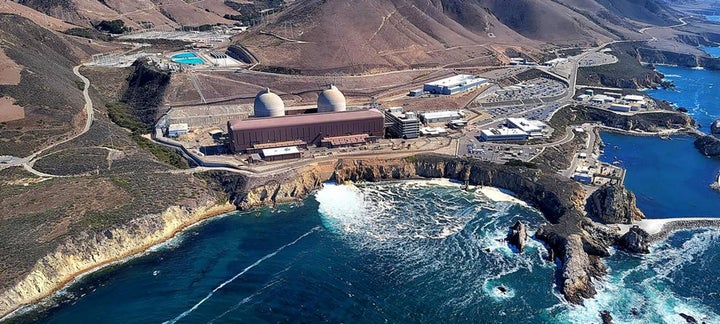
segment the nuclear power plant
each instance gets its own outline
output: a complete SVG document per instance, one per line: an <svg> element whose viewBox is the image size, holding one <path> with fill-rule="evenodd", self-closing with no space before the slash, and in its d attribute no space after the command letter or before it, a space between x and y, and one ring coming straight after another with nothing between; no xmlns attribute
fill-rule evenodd
<svg viewBox="0 0 720 324"><path fill-rule="evenodd" d="M332 84L319 93L317 103L317 113L286 116L284 101L276 94L267 89L258 93L254 101L254 116L250 118L228 121L228 126L229 149L235 153L251 153L276 148L306 147L310 145L320 145L330 147L336 147L366 143L384 137L385 122L383 113L375 109L348 111L345 97L339 89Z"/></svg>
<svg viewBox="0 0 720 324"><path fill-rule="evenodd" d="M284 103L280 97L276 94L271 92L269 88L266 88L258 93L255 98L254 103L254 117L278 117L285 116L285 108Z"/></svg>

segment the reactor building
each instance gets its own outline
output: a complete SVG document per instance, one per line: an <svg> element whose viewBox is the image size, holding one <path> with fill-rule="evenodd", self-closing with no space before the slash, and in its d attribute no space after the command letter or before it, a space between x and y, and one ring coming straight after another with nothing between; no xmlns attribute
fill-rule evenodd
<svg viewBox="0 0 720 324"><path fill-rule="evenodd" d="M383 113L375 109L347 111L345 97L336 87L332 85L320 93L318 99L318 113L314 113L286 116L284 103L279 96L266 89L258 93L254 102L255 117L228 121L227 125L228 129L229 149L235 153L246 153L258 150L291 145L296 146L319 145L333 147L365 143L384 136L385 126L385 121Z"/></svg>

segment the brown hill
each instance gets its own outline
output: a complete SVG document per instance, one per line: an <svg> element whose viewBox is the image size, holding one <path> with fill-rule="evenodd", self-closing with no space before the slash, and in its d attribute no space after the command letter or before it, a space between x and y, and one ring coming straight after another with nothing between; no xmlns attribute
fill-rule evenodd
<svg viewBox="0 0 720 324"><path fill-rule="evenodd" d="M83 83L73 74L72 69L82 59L97 51L94 44L89 44L86 39L80 39L43 28L29 19L12 14L0 14L0 56L0 66L6 67L0 75L0 105L24 112L20 119L6 118L0 125L0 155L23 156L64 136L83 125L82 114L84 100L79 86Z"/></svg>
<svg viewBox="0 0 720 324"><path fill-rule="evenodd" d="M666 23L672 12L660 6L656 0L639 1L621 0L435 0L428 1L412 0L339 0L331 1L310 0L296 2L250 32L239 36L236 41L246 46L258 56L263 66L282 67L309 73L320 73L340 70L353 72L391 69L454 65L479 66L506 59L503 54L508 46L524 52L536 51L549 46L588 46L616 39L639 39L644 37L635 31L647 23Z"/></svg>
<svg viewBox="0 0 720 324"><path fill-rule="evenodd" d="M224 4L223 0L188 1L178 0L153 0L149 1L115 0L18 0L22 4L60 19L78 25L88 27L94 22L119 19L125 21L127 25L137 29L141 26L174 27L181 25L197 26L207 24L231 24L235 22L222 17L227 14L238 14L233 9Z"/></svg>

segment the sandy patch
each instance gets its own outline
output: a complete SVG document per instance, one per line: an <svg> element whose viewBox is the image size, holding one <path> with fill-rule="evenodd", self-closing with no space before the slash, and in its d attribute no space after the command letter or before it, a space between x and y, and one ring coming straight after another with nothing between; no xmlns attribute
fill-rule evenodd
<svg viewBox="0 0 720 324"><path fill-rule="evenodd" d="M25 118L25 112L23 107L14 104L15 100L10 97L0 97L0 122L4 122L22 119Z"/></svg>
<svg viewBox="0 0 720 324"><path fill-rule="evenodd" d="M16 85L20 83L21 77L20 72L23 69L5 54L3 49L0 47L0 85Z"/></svg>

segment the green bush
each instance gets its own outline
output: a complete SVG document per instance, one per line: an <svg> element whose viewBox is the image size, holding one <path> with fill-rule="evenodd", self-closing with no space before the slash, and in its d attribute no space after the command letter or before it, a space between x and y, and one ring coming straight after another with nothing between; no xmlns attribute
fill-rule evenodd
<svg viewBox="0 0 720 324"><path fill-rule="evenodd" d="M530 162L525 162L521 160L515 159L509 159L505 164L505 165L510 166L519 166L533 169L537 169L538 168L537 164Z"/></svg>

